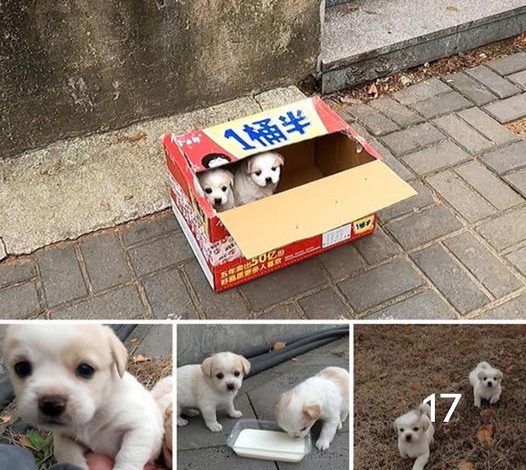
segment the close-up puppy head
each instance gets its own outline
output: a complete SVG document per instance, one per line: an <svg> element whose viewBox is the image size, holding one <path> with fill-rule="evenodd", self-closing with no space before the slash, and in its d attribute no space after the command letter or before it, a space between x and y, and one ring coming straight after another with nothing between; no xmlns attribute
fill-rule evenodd
<svg viewBox="0 0 526 470"><path fill-rule="evenodd" d="M321 410L319 405L312 405L308 406L304 404L302 400L295 399L293 389L282 394L276 403L273 409L278 425L292 437L301 438L305 437L310 431L313 426L320 416Z"/></svg>
<svg viewBox="0 0 526 470"><path fill-rule="evenodd" d="M490 367L479 370L478 375L479 382L485 387L489 389L494 388L501 383L503 376L502 372L496 368Z"/></svg>
<svg viewBox="0 0 526 470"><path fill-rule="evenodd" d="M201 365L201 370L203 374L211 380L213 385L219 392L236 394L241 387L243 379L250 371L250 362L242 356L229 352L220 352L204 360Z"/></svg>
<svg viewBox="0 0 526 470"><path fill-rule="evenodd" d="M222 207L226 204L230 197L233 185L233 176L230 171L222 169L212 169L198 174L199 182L208 201L215 209L220 211Z"/></svg>
<svg viewBox="0 0 526 470"><path fill-rule="evenodd" d="M15 392L18 413L25 422L46 430L54 430L82 426L90 421L99 407L106 401L113 391L113 387L124 375L127 363L127 350L111 329L100 325L12 325L7 330L4 346L4 361L9 371L10 379Z"/></svg>
<svg viewBox="0 0 526 470"><path fill-rule="evenodd" d="M394 423L394 429L397 433L401 441L409 443L417 442L422 438L429 427L430 422L429 417L429 405L420 405L420 407L405 414L396 419Z"/></svg>
<svg viewBox="0 0 526 470"><path fill-rule="evenodd" d="M281 172L281 168L284 164L284 158L279 153L273 152L265 152L246 159L245 166L245 171L258 186L265 187L279 182Z"/></svg>

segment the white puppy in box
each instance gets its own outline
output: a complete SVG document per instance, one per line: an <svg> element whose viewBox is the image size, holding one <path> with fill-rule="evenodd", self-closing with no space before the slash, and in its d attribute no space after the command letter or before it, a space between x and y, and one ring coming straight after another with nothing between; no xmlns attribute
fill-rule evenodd
<svg viewBox="0 0 526 470"><path fill-rule="evenodd" d="M411 470L423 470L429 459L430 453L430 447L434 438L434 427L430 419L431 410L428 404L422 404L416 409L408 412L396 419L394 423L394 429L398 435L398 449L402 458L407 458L416 459Z"/></svg>
<svg viewBox="0 0 526 470"><path fill-rule="evenodd" d="M250 371L250 362L242 356L229 352L221 352L207 358L200 364L187 365L177 368L177 426L185 426L189 422L180 415L193 416L201 413L208 429L214 432L222 431L222 426L217 420L217 410L223 409L227 411L228 415L233 418L240 418L243 414L234 408L233 401L241 386L243 379Z"/></svg>
<svg viewBox="0 0 526 470"><path fill-rule="evenodd" d="M488 362L481 362L469 373L469 381L473 388L474 396L474 405L480 408L482 399L488 400L490 404L494 404L498 402L501 394L501 383L503 376L501 371L492 367Z"/></svg>
<svg viewBox="0 0 526 470"><path fill-rule="evenodd" d="M234 176L230 171L222 168L214 168L198 174L199 183L208 201L217 212L221 212L235 207L234 192L233 193Z"/></svg>
<svg viewBox="0 0 526 470"><path fill-rule="evenodd" d="M109 327L94 324L76 325L69 324L37 325L22 324L9 326L4 343L4 357L16 395L17 411L24 421L41 429L53 432L55 457L58 462L77 465L84 470L89 470L84 453L89 450L115 459L113 470L138 470L148 463L153 463L160 454L164 431L162 412L151 394L131 375L125 371L127 362L127 349Z"/></svg>
<svg viewBox="0 0 526 470"><path fill-rule="evenodd" d="M234 188L235 204L239 206L270 196L274 193L279 182L281 173L281 168L284 164L284 160L283 156L276 152L265 152L246 158L239 163L234 175Z"/></svg>
<svg viewBox="0 0 526 470"><path fill-rule="evenodd" d="M308 434L317 420L323 421L322 431L315 445L321 450L328 449L337 431L342 428L349 414L349 374L345 369L337 367L327 367L315 376L309 378L290 390L282 394L274 407L274 414L280 427L293 437L302 438Z"/></svg>

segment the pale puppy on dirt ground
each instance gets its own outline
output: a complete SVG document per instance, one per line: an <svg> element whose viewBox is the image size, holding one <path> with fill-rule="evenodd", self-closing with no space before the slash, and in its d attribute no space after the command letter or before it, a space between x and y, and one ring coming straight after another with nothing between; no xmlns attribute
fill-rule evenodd
<svg viewBox="0 0 526 470"><path fill-rule="evenodd" d="M430 453L430 447L434 438L434 427L431 421L430 416L431 411L429 405L425 404L421 404L418 408L407 413L397 418L394 423L394 428L398 435L398 449L402 458L412 458L416 459L412 468L414 470L423 470L429 459Z"/></svg>
<svg viewBox="0 0 526 470"><path fill-rule="evenodd" d="M221 212L233 208L235 204L233 189L234 178L232 173L224 169L218 168L216 169L211 169L201 173L198 175L199 183L204 193L204 195L215 210Z"/></svg>
<svg viewBox="0 0 526 470"><path fill-rule="evenodd" d="M284 160L283 156L276 152L265 152L242 160L235 171L234 178L234 192L236 207L273 195L279 182L281 173L281 168L284 164Z"/></svg>
<svg viewBox="0 0 526 470"><path fill-rule="evenodd" d="M501 383L503 376L501 371L492 367L488 362L482 361L469 374L469 381L473 388L474 398L474 405L480 408L482 399L488 400L490 404L494 404L498 402L501 394Z"/></svg>
<svg viewBox="0 0 526 470"><path fill-rule="evenodd" d="M89 470L84 454L88 450L110 457L116 461L113 470L139 470L148 463L153 463L160 454L164 430L161 410L149 392L126 370L128 353L124 345L109 327L94 324L84 325L25 325L11 325L7 331L4 343L4 356L15 392L18 413L24 421L41 429L53 432L55 457L57 462L77 465L84 470Z"/></svg>
<svg viewBox="0 0 526 470"><path fill-rule="evenodd" d="M204 360L201 365L196 364L183 366L177 369L177 426L185 426L189 422L180 415L195 416L201 412L207 427L213 432L218 432L222 431L222 426L217 420L217 410L225 409L231 418L240 418L243 414L234 408L233 400L241 387L243 379L250 371L250 362L242 356L229 352L220 352Z"/></svg>
<svg viewBox="0 0 526 470"><path fill-rule="evenodd" d="M337 431L342 428L349 414L349 374L345 369L337 367L327 367L315 376L309 378L292 389L282 394L274 407L274 414L280 427L293 437L302 438L308 434L317 420L323 421L322 431L315 445L321 450L328 449Z"/></svg>

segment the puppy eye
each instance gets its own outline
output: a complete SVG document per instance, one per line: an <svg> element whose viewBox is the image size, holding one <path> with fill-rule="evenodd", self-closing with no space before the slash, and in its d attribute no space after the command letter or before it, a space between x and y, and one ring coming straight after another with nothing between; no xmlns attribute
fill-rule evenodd
<svg viewBox="0 0 526 470"><path fill-rule="evenodd" d="M32 366L30 362L28 361L20 361L14 365L14 370L17 375L21 378L25 378L31 375L32 371Z"/></svg>
<svg viewBox="0 0 526 470"><path fill-rule="evenodd" d="M237 377L241 376L240 375L240 372L239 371L235 371L234 375Z"/></svg>
<svg viewBox="0 0 526 470"><path fill-rule="evenodd" d="M221 188L223 192L226 192L227 191L227 187L225 186L224 186Z"/></svg>
<svg viewBox="0 0 526 470"><path fill-rule="evenodd" d="M416 432L420 429L418 427L414 427L413 430L414 431Z"/></svg>
<svg viewBox="0 0 526 470"><path fill-rule="evenodd" d="M255 174L256 176L260 176L262 173L262 171L260 170L256 171Z"/></svg>
<svg viewBox="0 0 526 470"><path fill-rule="evenodd" d="M400 428L400 432L404 432L404 429L402 428Z"/></svg>
<svg viewBox="0 0 526 470"><path fill-rule="evenodd" d="M299 431L301 432L305 431L307 428L308 427L304 427Z"/></svg>
<svg viewBox="0 0 526 470"><path fill-rule="evenodd" d="M205 191L206 194L212 194L212 188L206 188Z"/></svg>
<svg viewBox="0 0 526 470"><path fill-rule="evenodd" d="M271 167L272 171L276 171L277 169L277 167L272 167L272 169Z"/></svg>
<svg viewBox="0 0 526 470"><path fill-rule="evenodd" d="M220 380L224 378L224 374L223 373L219 373L215 376Z"/></svg>
<svg viewBox="0 0 526 470"><path fill-rule="evenodd" d="M80 378L88 379L92 377L95 372L95 369L91 366L88 364L84 363L82 364L81 364L77 367L76 372L77 376L82 377Z"/></svg>

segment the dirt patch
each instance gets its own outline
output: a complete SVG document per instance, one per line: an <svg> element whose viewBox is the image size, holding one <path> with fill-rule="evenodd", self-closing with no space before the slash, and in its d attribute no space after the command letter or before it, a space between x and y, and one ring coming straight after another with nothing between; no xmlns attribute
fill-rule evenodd
<svg viewBox="0 0 526 470"><path fill-rule="evenodd" d="M510 123L505 126L512 132L526 139L526 118L524 118Z"/></svg>
<svg viewBox="0 0 526 470"><path fill-rule="evenodd" d="M404 460L399 456L393 422L400 415L414 408L425 398L434 393L462 393L462 398L449 423L442 423L452 401L437 399L435 431L435 440L426 470L441 470L467 468L478 470L526 470L526 408L525 393L526 373L526 325L446 325L364 325L355 327L355 466L355 470L375 469L390 470L410 468L414 460ZM488 361L504 373L502 397L496 405L483 404L481 411L473 406L472 390L468 381L468 373L482 360ZM492 425L493 439L491 444L482 444L476 434L486 425ZM473 467L461 467L461 463L471 463Z"/></svg>

